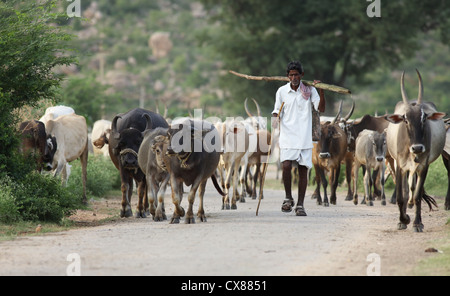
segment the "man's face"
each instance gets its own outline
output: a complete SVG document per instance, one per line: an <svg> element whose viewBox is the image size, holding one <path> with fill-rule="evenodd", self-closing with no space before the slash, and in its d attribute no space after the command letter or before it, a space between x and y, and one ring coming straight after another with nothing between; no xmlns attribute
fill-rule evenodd
<svg viewBox="0 0 450 296"><path fill-rule="evenodd" d="M290 80L291 85L295 87L298 87L300 83L302 76L303 78L303 73L299 73L299 71L297 70L290 70L288 76Z"/></svg>

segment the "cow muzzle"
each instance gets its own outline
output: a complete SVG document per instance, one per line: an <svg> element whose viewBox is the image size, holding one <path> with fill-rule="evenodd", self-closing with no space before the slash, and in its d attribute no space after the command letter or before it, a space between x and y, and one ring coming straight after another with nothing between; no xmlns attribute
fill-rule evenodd
<svg viewBox="0 0 450 296"><path fill-rule="evenodd" d="M383 162L384 161L384 157L382 156L377 156L376 159L377 162Z"/></svg>
<svg viewBox="0 0 450 296"><path fill-rule="evenodd" d="M138 156L136 152L132 149L125 149L120 152L120 156L122 163L123 167L129 169L134 169L138 168Z"/></svg>
<svg viewBox="0 0 450 296"><path fill-rule="evenodd" d="M410 148L410 152L416 154L420 154L425 152L426 150L424 145L420 144L414 144L416 145L411 145Z"/></svg>
<svg viewBox="0 0 450 296"><path fill-rule="evenodd" d="M319 153L319 158L323 159L327 159L331 157L331 154L328 152L324 152L326 153Z"/></svg>

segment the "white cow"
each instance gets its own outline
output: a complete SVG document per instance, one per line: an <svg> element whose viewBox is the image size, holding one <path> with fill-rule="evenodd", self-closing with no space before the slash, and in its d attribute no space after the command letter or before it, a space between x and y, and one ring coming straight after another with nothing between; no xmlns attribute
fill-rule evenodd
<svg viewBox="0 0 450 296"><path fill-rule="evenodd" d="M45 123L47 134L55 137L56 139L57 148L53 160L53 164L52 164L55 176L62 172L62 180L66 185L69 175L64 169L65 165L76 159L80 158L82 169L83 195L83 202L87 203L86 192L87 169L88 151L88 134L86 121L84 117L74 114L70 114L59 116L53 120L48 120L46 124Z"/></svg>
<svg viewBox="0 0 450 296"><path fill-rule="evenodd" d="M56 106L48 107L45 112L45 114L38 120L45 124L49 120L53 120L57 118L59 116L69 114L75 114L75 112L73 108L67 106L59 105L60 106Z"/></svg>
<svg viewBox="0 0 450 296"><path fill-rule="evenodd" d="M100 138L104 136L108 137L109 139L109 132L111 128L111 121L102 119L97 121L96 121L93 126L91 138L92 140L94 154L101 154L106 157L109 157L109 150L107 142L102 148L97 148L95 144L96 141Z"/></svg>

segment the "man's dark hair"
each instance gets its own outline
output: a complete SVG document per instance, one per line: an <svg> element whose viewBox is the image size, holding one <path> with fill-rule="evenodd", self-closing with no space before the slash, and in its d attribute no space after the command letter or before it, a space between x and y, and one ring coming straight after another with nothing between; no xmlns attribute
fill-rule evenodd
<svg viewBox="0 0 450 296"><path fill-rule="evenodd" d="M298 71L300 74L304 72L303 69L303 68L300 62L298 61L291 61L293 62L289 62L289 64L287 66L287 73L288 75L291 70L298 70Z"/></svg>

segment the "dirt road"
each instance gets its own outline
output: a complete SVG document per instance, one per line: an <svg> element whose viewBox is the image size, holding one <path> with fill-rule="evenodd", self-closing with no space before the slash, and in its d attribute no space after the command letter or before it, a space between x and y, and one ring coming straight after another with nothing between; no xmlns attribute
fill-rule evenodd
<svg viewBox="0 0 450 296"><path fill-rule="evenodd" d="M0 242L0 275L65 275L69 272L78 272L82 275L247 275L251 276L278 275L367 275L368 270L383 275L409 275L419 259L437 254L423 252L433 246L431 241L443 236L442 231L449 216L448 212L442 210L431 212L426 209L423 215L424 233L414 233L411 227L404 231L397 231L398 210L396 205L381 206L378 200L373 207L362 205L354 206L352 202L344 201L344 195L338 195L338 205L329 207L317 206L311 198L311 192L307 191L306 204L307 217L298 217L293 213L282 213L280 209L284 193L278 190L265 190L265 197L262 201L258 216L255 215L257 204L256 200L247 199L247 203L240 203L237 210L221 210L221 201L209 183L205 200L205 208L208 220L191 225L184 224L172 225L167 222L155 222L151 219L122 219L101 226L84 228L64 232L19 238L13 241ZM166 211L170 219L173 210L170 199L166 195ZM413 217L413 211L409 210L409 214ZM187 207L184 199L182 206Z"/></svg>

